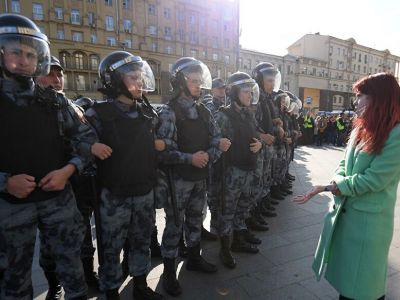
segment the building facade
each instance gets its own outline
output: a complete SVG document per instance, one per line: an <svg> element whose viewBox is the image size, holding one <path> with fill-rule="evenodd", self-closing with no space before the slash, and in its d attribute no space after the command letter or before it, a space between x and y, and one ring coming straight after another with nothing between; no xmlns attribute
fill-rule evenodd
<svg viewBox="0 0 400 300"><path fill-rule="evenodd" d="M298 78L299 94L300 98L304 100L304 106L309 109L328 111L347 109L351 107L351 101L355 100L352 91L352 85L361 78L367 75L382 72L388 72L393 74L398 80L400 76L399 63L400 65L400 57L391 54L389 50L385 50L381 51L357 44L353 38L345 40L326 35L317 34L307 34L288 47L288 53L298 57Z"/></svg>
<svg viewBox="0 0 400 300"><path fill-rule="evenodd" d="M0 2L0 12L11 12L21 14L33 20L50 39L52 54L58 57L66 69L66 94L74 99L78 94L101 99L97 89L99 85L97 70L100 60L111 51L124 49L147 60L152 68L156 79L156 91L148 96L152 101L158 102L169 93L169 71L174 61L183 56L191 56L202 60L210 69L212 75L225 78L237 70L239 47L239 0L208 0L202 1L186 0L34 0L5 0Z"/></svg>

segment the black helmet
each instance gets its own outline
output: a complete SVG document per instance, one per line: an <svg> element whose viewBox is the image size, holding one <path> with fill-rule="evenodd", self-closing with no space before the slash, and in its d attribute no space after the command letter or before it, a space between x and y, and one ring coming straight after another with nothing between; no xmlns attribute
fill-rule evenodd
<svg viewBox="0 0 400 300"><path fill-rule="evenodd" d="M226 85L223 79L219 78L216 78L212 80L212 89L217 88L221 88L226 87Z"/></svg>
<svg viewBox="0 0 400 300"><path fill-rule="evenodd" d="M201 76L195 80L200 80L200 88L210 90L212 86L211 74L208 68L205 64L198 60L192 57L184 57L177 60L173 65L171 69L171 73L170 82L174 93L184 91L187 95L191 95L187 88L187 80L191 74L197 73Z"/></svg>
<svg viewBox="0 0 400 300"><path fill-rule="evenodd" d="M40 29L29 19L21 15L7 13L0 15L0 67L5 75L17 78L29 78L48 74L50 66L50 55L49 42L47 36L40 32Z"/></svg>
<svg viewBox="0 0 400 300"><path fill-rule="evenodd" d="M264 86L264 78L269 78L267 77L273 78L274 82L274 86L273 90L276 92L279 88L281 83L281 76L280 72L273 64L266 62L261 62L256 66L252 72L252 76L255 81L256 79L256 81L263 90Z"/></svg>
<svg viewBox="0 0 400 300"><path fill-rule="evenodd" d="M55 66L59 68L63 71L64 71L64 69L61 64L58 58L54 56L51 56L51 58L50 67L51 67Z"/></svg>
<svg viewBox="0 0 400 300"><path fill-rule="evenodd" d="M141 80L141 91L154 91L155 87L155 82L153 73L148 63L139 56L135 56L128 52L124 51L114 51L103 58L99 65L98 75L99 75L103 87L100 91L111 97L116 97L122 94L132 99L132 96L127 89L123 81L123 75L133 71L138 71L142 72L138 76Z"/></svg>
<svg viewBox="0 0 400 300"><path fill-rule="evenodd" d="M258 103L259 99L259 89L258 85L255 80L251 78L251 76L246 73L242 72L236 72L229 77L226 84L227 86L226 91L227 95L231 102L236 101L240 106L239 93L242 89L251 89L252 95L252 99L251 104L254 105Z"/></svg>
<svg viewBox="0 0 400 300"><path fill-rule="evenodd" d="M278 90L273 99L273 100L279 108L280 110L283 105L283 109L288 110L291 102L289 95L284 91L282 90Z"/></svg>
<svg viewBox="0 0 400 300"><path fill-rule="evenodd" d="M74 105L75 104L79 106L84 110L86 111L89 108L93 106L94 102L91 98L82 96L78 98L74 101Z"/></svg>

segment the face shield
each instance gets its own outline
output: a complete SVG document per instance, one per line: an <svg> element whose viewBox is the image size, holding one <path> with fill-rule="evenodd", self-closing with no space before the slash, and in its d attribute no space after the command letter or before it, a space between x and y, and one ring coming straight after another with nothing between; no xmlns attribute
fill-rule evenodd
<svg viewBox="0 0 400 300"><path fill-rule="evenodd" d="M2 69L14 75L28 77L46 76L50 70L50 50L47 41L37 37L19 34L5 34L0 36L0 44L1 58L0 63Z"/></svg>
<svg viewBox="0 0 400 300"><path fill-rule="evenodd" d="M155 90L155 80L154 75L151 68L147 62L138 57L134 56L130 56L115 63L109 69L120 75L119 78L127 78L130 82L134 82L138 85L138 89L144 92L151 92Z"/></svg>
<svg viewBox="0 0 400 300"><path fill-rule="evenodd" d="M290 97L286 94L285 94L281 96L281 100L280 101L281 105L284 109L288 110L290 105Z"/></svg>
<svg viewBox="0 0 400 300"><path fill-rule="evenodd" d="M299 114L299 109L300 109L298 105L296 104L298 103L293 102L291 103L290 103L289 107L288 112L296 116L297 118Z"/></svg>
<svg viewBox="0 0 400 300"><path fill-rule="evenodd" d="M260 70L263 76L264 83L267 82L273 86L273 91L276 92L280 89L281 83L281 74L279 70L277 68L273 67L267 67Z"/></svg>
<svg viewBox="0 0 400 300"><path fill-rule="evenodd" d="M207 90L211 90L212 86L212 79L211 74L207 66L203 63L199 61L191 61L185 64L183 64L177 71L183 72L182 73L187 83L189 83L195 85L200 85L200 88L203 89Z"/></svg>
<svg viewBox="0 0 400 300"><path fill-rule="evenodd" d="M255 105L258 103L260 94L259 87L257 83L252 79L244 79L230 84L229 88L231 88L236 85L238 89L238 93L247 94L251 95L251 98L250 105ZM241 96L237 95L238 99L239 98Z"/></svg>

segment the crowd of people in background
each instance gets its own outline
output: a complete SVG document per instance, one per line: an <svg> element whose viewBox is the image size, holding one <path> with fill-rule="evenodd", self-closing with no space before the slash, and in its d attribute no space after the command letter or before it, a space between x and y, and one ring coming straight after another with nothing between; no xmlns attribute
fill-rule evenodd
<svg viewBox="0 0 400 300"><path fill-rule="evenodd" d="M316 114L309 112L300 115L299 120L299 124L302 124L303 137L299 142L300 144L322 146L323 144L341 147L345 147L349 138L350 133L352 129L352 122L355 114L345 113L344 111L338 114L323 112Z"/></svg>

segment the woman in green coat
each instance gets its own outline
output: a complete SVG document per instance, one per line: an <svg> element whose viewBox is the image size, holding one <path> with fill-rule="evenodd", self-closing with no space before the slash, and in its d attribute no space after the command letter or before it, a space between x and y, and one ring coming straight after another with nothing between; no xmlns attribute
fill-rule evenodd
<svg viewBox="0 0 400 300"><path fill-rule="evenodd" d="M309 193L295 197L295 202L303 204L320 192L333 192L334 200L325 219L324 227L316 250L313 268L319 281L324 272L327 280L340 294L340 299L352 299L369 300L384 299L386 282L389 247L393 236L395 202L400 173L400 88L394 76L386 73L381 73L363 78L354 85L353 89L357 96L357 116L344 159L340 163L331 183L326 186L315 186Z"/></svg>

